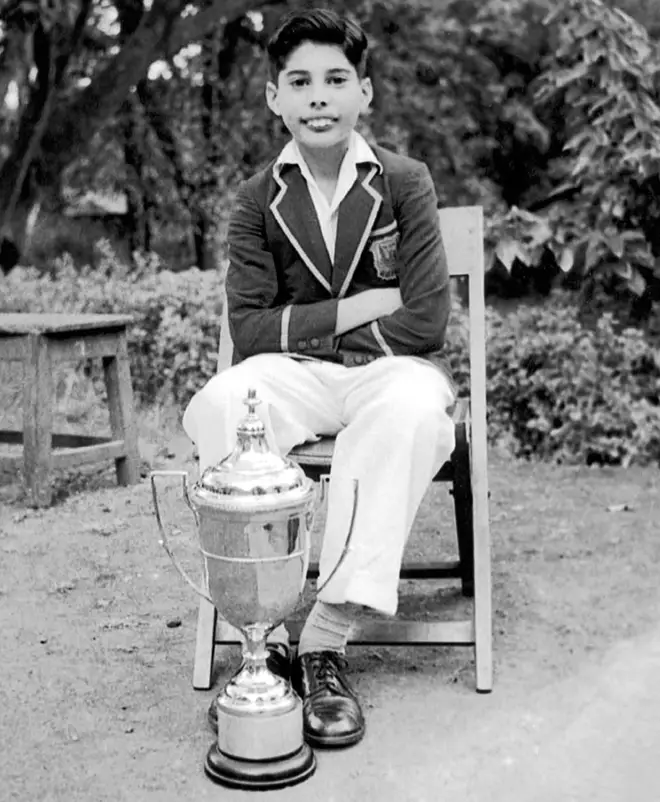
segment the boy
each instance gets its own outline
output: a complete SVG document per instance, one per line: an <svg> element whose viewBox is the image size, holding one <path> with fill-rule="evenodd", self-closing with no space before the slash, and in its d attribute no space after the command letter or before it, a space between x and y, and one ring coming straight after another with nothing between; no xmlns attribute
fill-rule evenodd
<svg viewBox="0 0 660 802"><path fill-rule="evenodd" d="M359 26L329 10L315 9L289 14L270 41L268 51L271 74L266 89L267 106L280 117L293 137L275 161L240 186L229 227L228 314L235 354L233 367L210 380L193 398L184 414L183 427L198 447L201 469L226 457L234 449L236 424L245 414L246 389L255 387L271 448L285 455L293 446L326 435L337 435L329 488L327 519L321 554L319 582L323 582L338 561L348 531L354 478L360 483L352 552L309 612L292 665L286 629L282 626L270 636L268 666L291 680L303 700L305 739L315 747L341 747L359 742L366 728L358 699L345 678L345 650L355 612L365 606L390 616L396 613L398 580L403 550L421 499L438 469L454 450L454 426L446 410L454 403L454 392L440 358L450 307L449 280L437 216L437 201L430 173L423 163L368 144L353 128L372 100L372 86L365 74L367 38Z"/></svg>

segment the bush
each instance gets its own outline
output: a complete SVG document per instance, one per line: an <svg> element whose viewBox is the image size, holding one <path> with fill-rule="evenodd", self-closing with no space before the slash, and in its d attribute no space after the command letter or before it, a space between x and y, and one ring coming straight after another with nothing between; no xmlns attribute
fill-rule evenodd
<svg viewBox="0 0 660 802"><path fill-rule="evenodd" d="M75 269L69 259L58 260L52 275L41 275L32 268L17 268L3 280L0 301L0 312L10 311L131 314L136 322L128 330L128 342L134 391L138 402L145 404L172 401L183 405L216 371L222 303L222 277L219 271L203 272L195 268L179 272L159 270L156 260L142 260L137 270L131 271L117 260L107 246L102 247L102 258L97 268Z"/></svg>
<svg viewBox="0 0 660 802"><path fill-rule="evenodd" d="M612 314L606 313L591 327L580 322L577 309L564 294L556 294L542 306L522 306L514 313L506 315L487 309L487 380L489 437L495 442L506 442L516 456L546 459L567 463L623 464L660 462L660 348L638 329L617 327ZM468 375L463 356L467 349L467 320L464 312L457 312L450 325L448 350L450 362L462 392L466 392Z"/></svg>
<svg viewBox="0 0 660 802"><path fill-rule="evenodd" d="M510 315L487 309L487 376L489 437L493 443L506 443L515 456L578 463L623 464L660 462L660 347L640 330L617 326L611 314L603 314L594 324L581 323L576 306L566 294L554 294L540 306L522 306ZM43 311L131 313L137 322L128 330L134 389L140 402L171 401L182 407L215 372L221 308L221 274L191 270L180 272L158 271L154 262L145 263L134 276L107 256L102 271L78 273L65 263L58 265L57 282L26 269L15 270L3 283L0 311ZM446 354L460 391L466 393L468 385L468 318L457 302L448 331Z"/></svg>

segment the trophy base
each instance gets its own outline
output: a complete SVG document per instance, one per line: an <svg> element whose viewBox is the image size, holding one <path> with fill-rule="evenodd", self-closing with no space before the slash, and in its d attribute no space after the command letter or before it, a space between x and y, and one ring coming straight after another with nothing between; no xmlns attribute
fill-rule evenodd
<svg viewBox="0 0 660 802"><path fill-rule="evenodd" d="M282 758L267 760L245 760L232 757L223 753L215 741L208 751L204 767L206 775L213 781L224 786L245 790L274 790L294 785L307 779L314 774L316 767L316 758L311 748L305 743L294 753Z"/></svg>

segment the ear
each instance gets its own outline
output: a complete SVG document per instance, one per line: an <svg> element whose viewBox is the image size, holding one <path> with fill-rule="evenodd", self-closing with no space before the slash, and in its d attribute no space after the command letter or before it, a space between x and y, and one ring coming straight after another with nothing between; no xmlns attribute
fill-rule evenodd
<svg viewBox="0 0 660 802"><path fill-rule="evenodd" d="M267 81L265 93L267 105L276 116L281 116L278 100L278 91L276 85L271 81Z"/></svg>
<svg viewBox="0 0 660 802"><path fill-rule="evenodd" d="M365 78L360 81L360 86L362 94L361 111L363 114L368 110L373 98L373 90L372 83L370 78Z"/></svg>

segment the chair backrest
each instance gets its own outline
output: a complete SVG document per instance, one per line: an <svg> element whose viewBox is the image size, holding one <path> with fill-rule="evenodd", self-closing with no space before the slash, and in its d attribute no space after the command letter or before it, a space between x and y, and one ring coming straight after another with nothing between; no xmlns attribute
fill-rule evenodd
<svg viewBox="0 0 660 802"><path fill-rule="evenodd" d="M481 206L447 207L438 211L440 227L451 277L468 277L470 392L470 402L473 440L486 443L486 367L485 334L484 259L483 212ZM228 327L226 297L223 302L218 360L218 373L231 366L233 348Z"/></svg>

